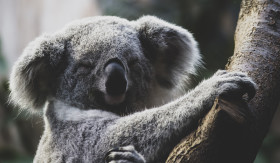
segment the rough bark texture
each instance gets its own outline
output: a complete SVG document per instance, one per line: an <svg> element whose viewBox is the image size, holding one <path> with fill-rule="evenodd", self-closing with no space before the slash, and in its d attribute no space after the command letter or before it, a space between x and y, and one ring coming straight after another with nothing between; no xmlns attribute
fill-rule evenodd
<svg viewBox="0 0 280 163"><path fill-rule="evenodd" d="M238 163L242 161L237 155L243 156L247 152L246 145L246 140L248 136L247 128L250 121L250 117L248 111L247 103L240 99L217 98L213 106L208 114L204 117L199 126L199 127L188 136L180 143L174 149L167 160L168 163L194 162L221 163ZM236 139L232 139L233 136Z"/></svg>
<svg viewBox="0 0 280 163"><path fill-rule="evenodd" d="M249 103L249 107L254 116L254 119L250 125L250 139L248 140L250 143L250 151L248 151L248 157L251 162L253 161L262 142L269 128L273 116L279 103L280 91L280 0L244 0L242 3L237 27L235 35L235 49L234 54L227 65L226 68L231 71L242 71L247 73L258 84L258 90L254 99Z"/></svg>
<svg viewBox="0 0 280 163"><path fill-rule="evenodd" d="M242 100L216 100L215 104L211 110L199 125L199 127L177 145L169 156L167 162L253 162L264 137L268 130L274 113L279 102L280 92L280 0L243 0L242 3L237 27L235 35L235 48L234 55L230 58L226 68L230 71L240 71L248 73L258 85L258 90L256 95L249 104L247 109L248 113L236 111L235 109L242 110L246 109L246 104L242 104ZM232 113L237 113L238 116L232 116Z"/></svg>

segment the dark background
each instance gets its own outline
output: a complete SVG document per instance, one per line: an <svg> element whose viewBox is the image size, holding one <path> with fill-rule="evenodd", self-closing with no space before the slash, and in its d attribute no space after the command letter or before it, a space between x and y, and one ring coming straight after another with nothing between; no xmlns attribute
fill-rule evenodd
<svg viewBox="0 0 280 163"><path fill-rule="evenodd" d="M193 33L199 44L205 65L205 69L200 70L199 76L194 79L196 83L202 79L210 76L218 69L223 69L229 57L233 54L234 46L234 42L233 38L240 7L240 0L151 0L96 0L93 4L99 11L99 15L114 15L126 18L130 20L136 19L143 15L155 15L163 19L181 26L189 30ZM10 66L6 59L9 54L5 54L2 49L0 41L0 76L0 103L0 162L31 162L37 147L38 142L43 128L43 120L41 117L32 115L29 113L12 107L7 101L9 92L8 87L8 78L10 70ZM280 162L280 129L278 125L280 114L278 111L272 123L270 131L265 139L257 157L254 163L269 163ZM29 8L22 8L23 12ZM28 18L19 18L23 21ZM66 6L62 5L58 7L64 8ZM38 35L42 32L37 32ZM5 39L0 36L1 39ZM86 15L90 16L91 14Z"/></svg>

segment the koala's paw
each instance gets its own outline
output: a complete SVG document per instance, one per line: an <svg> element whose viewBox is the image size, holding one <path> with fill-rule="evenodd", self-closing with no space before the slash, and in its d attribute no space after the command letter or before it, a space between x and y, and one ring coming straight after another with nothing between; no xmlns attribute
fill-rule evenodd
<svg viewBox="0 0 280 163"><path fill-rule="evenodd" d="M107 153L105 157L105 163L144 163L146 162L143 156L136 151L132 145L129 146L121 147L120 147L112 149L108 152Z"/></svg>
<svg viewBox="0 0 280 163"><path fill-rule="evenodd" d="M253 80L245 74L240 72L228 72L224 70L220 70L216 72L212 78L210 78L212 83L214 86L216 90L217 95L220 96L230 96L241 97L245 94L247 93L248 97L248 101L252 99L254 96L256 92L257 87Z"/></svg>

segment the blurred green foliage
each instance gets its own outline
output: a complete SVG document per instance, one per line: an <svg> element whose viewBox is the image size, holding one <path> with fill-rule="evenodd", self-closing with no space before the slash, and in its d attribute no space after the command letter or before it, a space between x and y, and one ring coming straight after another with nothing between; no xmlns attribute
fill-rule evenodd
<svg viewBox="0 0 280 163"><path fill-rule="evenodd" d="M2 46L1 39L0 37L0 76L5 74L7 70L7 65L5 61L5 59L2 53L2 48L1 44Z"/></svg>
<svg viewBox="0 0 280 163"><path fill-rule="evenodd" d="M273 134L274 133L269 133L264 140L261 148L260 149L255 161L255 163L279 163L280 159L280 139L279 135Z"/></svg>

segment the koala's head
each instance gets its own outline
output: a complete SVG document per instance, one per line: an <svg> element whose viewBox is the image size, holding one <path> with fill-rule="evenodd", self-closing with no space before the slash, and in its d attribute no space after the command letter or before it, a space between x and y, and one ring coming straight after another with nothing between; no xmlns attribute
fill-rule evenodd
<svg viewBox="0 0 280 163"><path fill-rule="evenodd" d="M79 20L68 25L59 32L49 35L44 35L29 44L13 68L10 81L11 97L12 101L23 108L31 108L35 109L42 108L48 100L54 98L81 109L98 109L107 110L119 114L127 114L148 107L158 106L182 94L184 85L188 79L189 75L195 73L195 69L200 63L200 55L195 41L190 33L184 29L151 16L145 16L135 21L130 21L116 17L103 16Z"/></svg>

